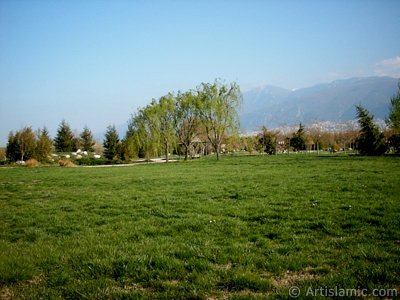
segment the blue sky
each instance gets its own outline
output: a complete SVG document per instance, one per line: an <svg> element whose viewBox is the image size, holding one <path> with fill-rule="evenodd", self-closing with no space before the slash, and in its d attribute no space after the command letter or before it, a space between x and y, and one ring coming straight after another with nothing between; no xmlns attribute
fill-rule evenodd
<svg viewBox="0 0 400 300"><path fill-rule="evenodd" d="M374 75L400 77L400 0L352 0L278 1L236 0L114 1L97 0L79 1L0 0L0 145L5 145L9 130L18 130L25 126L41 127L47 126L53 136L61 120L65 119L74 130L81 131L86 124L94 132L103 132L109 124L124 125L139 106L145 106L151 100L169 92L193 88L202 82L210 82L217 78L238 82L243 90L262 85L270 84L292 89L343 78Z"/></svg>

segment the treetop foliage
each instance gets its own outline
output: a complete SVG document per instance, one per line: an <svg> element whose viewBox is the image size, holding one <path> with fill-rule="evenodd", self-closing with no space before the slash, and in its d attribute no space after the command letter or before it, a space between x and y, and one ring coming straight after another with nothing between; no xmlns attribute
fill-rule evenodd
<svg viewBox="0 0 400 300"><path fill-rule="evenodd" d="M129 149L136 149L147 157L164 152L166 161L168 161L170 149L178 144L182 145L184 149L185 159L187 159L189 154L189 147L195 136L204 136L212 146L218 158L222 141L226 135L234 133L238 128L239 121L237 113L241 100L241 95L239 87L236 83L226 84L219 80L215 80L213 84L207 83L203 83L194 90L183 92L178 92L178 94L169 93L158 100L154 100L146 107L139 109L137 113L133 115L129 123L127 136L124 141L129 142Z"/></svg>

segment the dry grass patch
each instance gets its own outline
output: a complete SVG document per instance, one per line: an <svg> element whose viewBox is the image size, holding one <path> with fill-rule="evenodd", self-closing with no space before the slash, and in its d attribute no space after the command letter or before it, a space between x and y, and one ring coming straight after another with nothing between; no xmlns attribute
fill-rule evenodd
<svg viewBox="0 0 400 300"><path fill-rule="evenodd" d="M25 166L30 167L35 167L40 166L40 163L35 159L30 159L26 161Z"/></svg>
<svg viewBox="0 0 400 300"><path fill-rule="evenodd" d="M72 162L68 160L60 160L59 162L59 166L64 167L75 167L76 165Z"/></svg>
<svg viewBox="0 0 400 300"><path fill-rule="evenodd" d="M4 288L0 290L0 299L3 300L9 300L14 299L14 294L12 290L8 288Z"/></svg>
<svg viewBox="0 0 400 300"><path fill-rule="evenodd" d="M310 267L306 267L306 268L300 271L301 272L286 271L282 276L275 278L272 279L272 283L274 287L279 288L286 288L302 282L310 281L320 277L317 273L317 268Z"/></svg>

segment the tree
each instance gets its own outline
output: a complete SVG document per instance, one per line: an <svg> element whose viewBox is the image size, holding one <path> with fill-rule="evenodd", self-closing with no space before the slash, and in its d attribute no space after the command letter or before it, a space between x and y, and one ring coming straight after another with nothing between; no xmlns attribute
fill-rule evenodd
<svg viewBox="0 0 400 300"><path fill-rule="evenodd" d="M126 134L125 138L121 141L121 159L124 160L128 160L139 157L139 149L136 144L134 135L132 135Z"/></svg>
<svg viewBox="0 0 400 300"><path fill-rule="evenodd" d="M193 91L189 91L184 93L178 93L175 103L174 115L174 119L175 133L178 140L184 147L184 159L187 161L191 143L197 131L199 123L199 112L196 104L197 98Z"/></svg>
<svg viewBox="0 0 400 300"><path fill-rule="evenodd" d="M389 127L391 130L391 134L389 138L389 142L390 146L394 148L395 152L400 153L400 83L399 81L397 94L393 96L390 100L390 108L388 118L386 119L386 123Z"/></svg>
<svg viewBox="0 0 400 300"><path fill-rule="evenodd" d="M19 147L21 158L21 160L33 158L35 154L36 144L35 134L34 133L31 127L25 127L19 132L17 132L17 139L19 143Z"/></svg>
<svg viewBox="0 0 400 300"><path fill-rule="evenodd" d="M400 81L399 81L397 94L391 97L390 102L390 107L389 114L386 120L387 125L398 133L400 133Z"/></svg>
<svg viewBox="0 0 400 300"><path fill-rule="evenodd" d="M385 153L387 148L384 137L383 133L380 132L378 127L373 123L373 116L365 108L360 105L356 106L358 122L361 128L359 134L357 141L359 151L361 155L381 155Z"/></svg>
<svg viewBox="0 0 400 300"><path fill-rule="evenodd" d="M38 130L36 148L36 157L39 161L44 162L47 158L51 153L53 149L53 143L49 133L46 127L44 127L44 128L40 130L41 129Z"/></svg>
<svg viewBox="0 0 400 300"><path fill-rule="evenodd" d="M106 158L111 160L114 159L118 156L120 148L120 143L118 133L116 129L115 125L107 126L107 130L105 135L105 139L103 143L104 149L104 155Z"/></svg>
<svg viewBox="0 0 400 300"><path fill-rule="evenodd" d="M152 104L144 108L139 109L137 113L133 115L128 125L128 129L125 140L127 141L129 140L134 143L135 147L131 146L131 148L136 148L138 152L138 157L144 157L148 159L156 153L157 153L158 149L159 138L155 130L154 119L154 112L151 105L155 105L155 101L153 100Z"/></svg>
<svg viewBox="0 0 400 300"><path fill-rule="evenodd" d="M81 144L84 151L93 152L95 143L92 133L88 127L86 126L85 126L82 133L80 134Z"/></svg>
<svg viewBox="0 0 400 300"><path fill-rule="evenodd" d="M70 152L77 149L74 149L74 135L68 123L64 120L60 123L60 124L58 128L56 137L54 141L56 150L60 152Z"/></svg>
<svg viewBox="0 0 400 300"><path fill-rule="evenodd" d="M305 141L305 129L304 127L300 122L299 127L299 128L297 132L293 134L292 138L290 138L290 144L292 148L296 151L304 150L306 146Z"/></svg>
<svg viewBox="0 0 400 300"><path fill-rule="evenodd" d="M263 126L260 133L257 136L257 145L256 147L258 151L270 154L274 154L276 151L276 138L274 134L268 131L266 127L264 126Z"/></svg>
<svg viewBox="0 0 400 300"><path fill-rule="evenodd" d="M224 84L219 80L215 80L214 84L202 83L198 90L198 94L199 98L197 102L200 119L201 121L208 139L217 155L217 160L219 160L219 156L221 149L221 144L223 139L226 134L234 134L238 129L239 122L237 110L240 106L242 97L239 86L235 83L228 84Z"/></svg>
<svg viewBox="0 0 400 300"><path fill-rule="evenodd" d="M175 98L170 92L169 94L160 98L156 107L157 124L161 139L163 144L166 162L168 163L169 159L169 154L171 146L175 143L174 118Z"/></svg>
<svg viewBox="0 0 400 300"><path fill-rule="evenodd" d="M17 139L15 134L14 134L12 130L9 134L8 138L8 142L6 148L6 157L9 161L14 162L18 160L19 158L19 147Z"/></svg>
<svg viewBox="0 0 400 300"><path fill-rule="evenodd" d="M27 159L33 158L35 154L36 142L35 135L31 127L26 127L21 130L16 132L15 136L12 131L10 132L7 146L6 150L7 154L7 158L11 161L15 161L19 160L23 161Z"/></svg>

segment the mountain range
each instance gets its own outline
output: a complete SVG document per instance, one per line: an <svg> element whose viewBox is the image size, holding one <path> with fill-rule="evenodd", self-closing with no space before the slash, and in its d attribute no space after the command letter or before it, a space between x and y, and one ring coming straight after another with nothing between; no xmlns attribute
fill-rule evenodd
<svg viewBox="0 0 400 300"><path fill-rule="evenodd" d="M374 115L376 119L383 119L387 116L389 109L390 98L397 92L399 79L388 77L362 77L334 81L329 83L320 84L310 87L294 90L290 90L274 86L268 85L243 92L243 104L239 114L241 122L241 128L244 130L257 130L263 125L269 128L274 128L301 123L310 124L326 121L343 122L356 119L356 111L355 106L360 104L366 108Z"/></svg>

